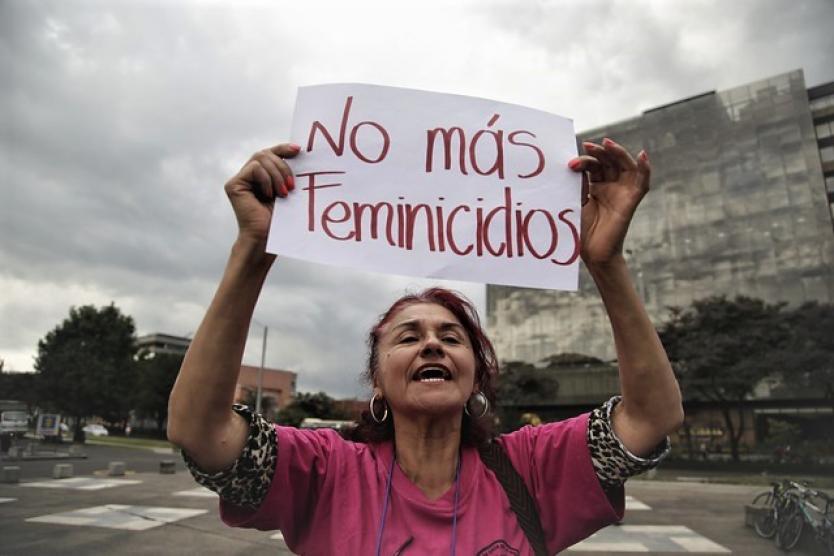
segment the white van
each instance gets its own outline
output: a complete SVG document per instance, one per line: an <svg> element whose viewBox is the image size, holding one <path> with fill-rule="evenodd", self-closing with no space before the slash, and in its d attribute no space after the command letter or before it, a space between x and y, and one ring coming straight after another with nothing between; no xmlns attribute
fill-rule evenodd
<svg viewBox="0 0 834 556"><path fill-rule="evenodd" d="M23 436L28 430L29 416L26 404L15 400L0 400L0 434L16 436Z"/></svg>
<svg viewBox="0 0 834 556"><path fill-rule="evenodd" d="M299 428L304 429L309 429L330 428L339 431L349 428L355 427L357 423L349 420L336 420L312 418L306 418L302 420Z"/></svg>

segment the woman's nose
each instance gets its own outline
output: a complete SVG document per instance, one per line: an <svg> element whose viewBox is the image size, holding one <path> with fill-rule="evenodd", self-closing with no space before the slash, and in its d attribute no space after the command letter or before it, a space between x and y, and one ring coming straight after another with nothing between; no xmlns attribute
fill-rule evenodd
<svg viewBox="0 0 834 556"><path fill-rule="evenodd" d="M439 339L431 336L427 338L421 351L421 355L425 357L434 356L443 356L443 346Z"/></svg>

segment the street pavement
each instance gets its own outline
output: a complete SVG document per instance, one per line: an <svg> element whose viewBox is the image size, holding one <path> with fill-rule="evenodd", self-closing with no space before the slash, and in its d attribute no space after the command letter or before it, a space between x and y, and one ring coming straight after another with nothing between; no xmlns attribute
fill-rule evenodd
<svg viewBox="0 0 834 556"><path fill-rule="evenodd" d="M758 486L632 480L627 485L627 495L649 509L629 509L628 499L625 518L621 525L608 527L569 550L577 556L585 556L634 552L657 554L722 554L774 556L786 554L777 548L772 540L759 538L752 528L745 527L744 506L764 487ZM823 554L813 543L805 540L791 553L805 556Z"/></svg>
<svg viewBox="0 0 834 556"><path fill-rule="evenodd" d="M132 448L86 446L87 460L59 460L74 464L74 479L51 480L52 467L57 461L0 461L0 465L18 465L23 476L19 484L0 484L0 555L98 555L115 554L138 555L195 554L217 555L290 554L278 533L227 528L218 519L217 496L195 484L177 455ZM678 482L630 481L627 490L627 511L624 523L603 530L567 551L578 556L639 552L651 554L707 554L770 555L784 554L769 540L760 539L751 529L744 526L744 506L762 487ZM128 469L124 477L107 477L106 472L108 461L125 461ZM159 461L175 458L178 468L174 475L158 474ZM806 547L793 552L804 556L819 553Z"/></svg>
<svg viewBox="0 0 834 556"><path fill-rule="evenodd" d="M85 451L88 457L82 460L0 461L0 466L14 465L21 468L21 481L17 484L0 484L0 556L77 555L165 555L169 554L248 555L254 553L291 554L279 538L272 538L279 532L265 532L228 528L219 521L216 495L198 486L187 472L179 455L142 449L87 445ZM73 479L51 479L52 467L57 463L71 463L75 469ZM122 477L108 477L106 472L109 461L124 461L128 472ZM176 461L176 473L172 475L159 474L159 462L172 459Z"/></svg>
<svg viewBox="0 0 834 556"><path fill-rule="evenodd" d="M21 467L21 479L51 477L53 468L56 463L69 463L73 465L75 475L89 475L106 468L109 461L125 461L128 465L128 469L134 472L158 472L159 462L166 459L175 459L179 469L183 469L181 458L178 453L163 448L157 449L143 449L91 444L87 443L83 448L84 458L70 457L27 460L0 460L0 465L15 465ZM65 455L69 453L69 445L39 444L36 448L36 453L43 453L56 452Z"/></svg>

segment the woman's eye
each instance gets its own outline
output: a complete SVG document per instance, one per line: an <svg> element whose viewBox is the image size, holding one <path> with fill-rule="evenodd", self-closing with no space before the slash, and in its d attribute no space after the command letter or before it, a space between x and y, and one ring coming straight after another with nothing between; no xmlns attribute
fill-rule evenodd
<svg viewBox="0 0 834 556"><path fill-rule="evenodd" d="M444 342L456 344L460 343L459 339L453 336L443 337Z"/></svg>
<svg viewBox="0 0 834 556"><path fill-rule="evenodd" d="M412 343L418 340L417 339L417 338L413 336L408 336L401 338L400 343Z"/></svg>

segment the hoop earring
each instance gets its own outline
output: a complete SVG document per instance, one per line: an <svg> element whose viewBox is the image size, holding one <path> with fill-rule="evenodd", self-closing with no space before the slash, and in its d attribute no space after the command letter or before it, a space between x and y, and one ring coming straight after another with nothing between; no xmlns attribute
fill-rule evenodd
<svg viewBox="0 0 834 556"><path fill-rule="evenodd" d="M377 417L374 407L374 402L377 401L377 395L375 392L370 400L369 405L370 414L372 418L377 424L381 424L387 420L389 413L387 403L386 405L382 396L378 399L384 403L384 410L383 414L381 418Z"/></svg>
<svg viewBox="0 0 834 556"><path fill-rule="evenodd" d="M489 401L481 391L476 391L469 398L464 406L464 412L469 416L475 419L483 418L489 412L490 406ZM469 409L471 404L472 404L475 399L475 403L480 405L482 411L478 412Z"/></svg>

